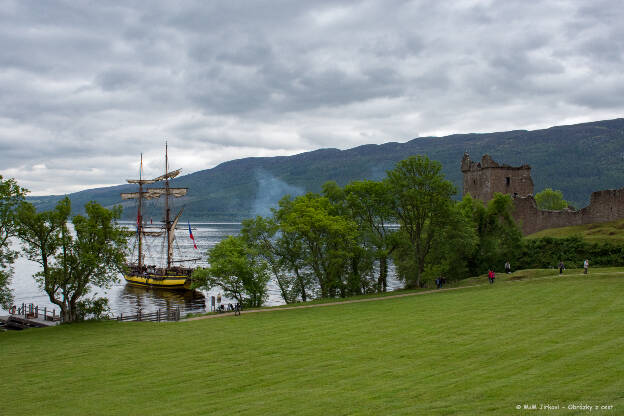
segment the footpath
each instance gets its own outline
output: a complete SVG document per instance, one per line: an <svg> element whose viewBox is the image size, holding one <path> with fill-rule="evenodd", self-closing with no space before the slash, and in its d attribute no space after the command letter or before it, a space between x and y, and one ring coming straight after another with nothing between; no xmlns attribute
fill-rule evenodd
<svg viewBox="0 0 624 416"><path fill-rule="evenodd" d="M472 288L485 286L489 286L489 283L478 284L454 287L443 289L436 289L391 295L349 300L312 304L308 305L288 306L243 310L240 314L258 313L310 308L334 306L355 303L379 301L406 297L423 295ZM582 273L567 274L561 275L557 274L548 276L527 278L514 279L512 275L510 279L505 279L504 282L523 281L537 280L577 276L581 276L584 274ZM180 320L182 321L191 321L224 317L229 316L234 316L234 312L226 312L224 313L204 315ZM609 274L624 274L624 272L614 272L604 273L590 273L589 276Z"/></svg>

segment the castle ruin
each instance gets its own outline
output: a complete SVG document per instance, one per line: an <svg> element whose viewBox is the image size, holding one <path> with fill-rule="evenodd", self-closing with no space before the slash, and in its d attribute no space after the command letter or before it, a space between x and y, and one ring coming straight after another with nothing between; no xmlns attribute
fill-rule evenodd
<svg viewBox="0 0 624 416"><path fill-rule="evenodd" d="M496 192L518 196L524 196L533 194L534 185L531 176L531 167L528 165L523 165L519 167L514 167L505 164L501 165L497 163L487 154L483 156L480 163L471 161L469 155L465 153L462 160L461 167L463 174L463 195L470 194L473 198L478 199L486 203L491 200Z"/></svg>
<svg viewBox="0 0 624 416"><path fill-rule="evenodd" d="M514 167L505 164L499 165L487 154L483 156L480 163L472 161L467 153L462 157L461 168L463 175L463 195L469 194L474 198L487 203L493 197L495 192L512 195L515 207L513 215L525 236L545 229L612 221L624 218L624 188L615 190L605 190L593 192L588 206L579 210L565 209L560 211L540 210L533 196L534 185L530 173L531 169L529 165Z"/></svg>

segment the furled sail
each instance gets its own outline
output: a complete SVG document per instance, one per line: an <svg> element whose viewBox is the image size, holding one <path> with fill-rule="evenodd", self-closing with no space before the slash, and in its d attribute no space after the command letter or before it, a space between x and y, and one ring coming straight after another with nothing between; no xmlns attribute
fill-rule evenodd
<svg viewBox="0 0 624 416"><path fill-rule="evenodd" d="M175 238L175 230L178 222L182 213L183 209L181 209L172 222L172 223L169 230L168 237L169 241L168 242L169 259L173 259L173 242Z"/></svg>
<svg viewBox="0 0 624 416"><path fill-rule="evenodd" d="M166 188L149 188L142 192L143 199L154 199L166 194ZM188 188L169 188L169 195L175 197L181 197L187 194ZM122 193L121 196L123 200L132 199L139 199L139 192L132 192L130 193Z"/></svg>
<svg viewBox="0 0 624 416"><path fill-rule="evenodd" d="M146 180L140 179L127 179L127 182L131 184L151 184L155 182L157 181L153 179Z"/></svg>
<svg viewBox="0 0 624 416"><path fill-rule="evenodd" d="M167 179L171 179L174 178L180 174L182 169L181 168L174 171L169 172L165 174L153 179L154 181L155 182Z"/></svg>
<svg viewBox="0 0 624 416"><path fill-rule="evenodd" d="M143 234L149 236L155 237L162 236L164 233L164 231L143 231Z"/></svg>
<svg viewBox="0 0 624 416"><path fill-rule="evenodd" d="M174 178L180 174L182 169L177 169L177 170L170 172L153 179L128 179L127 182L131 184L153 184L153 183L167 179L171 179Z"/></svg>

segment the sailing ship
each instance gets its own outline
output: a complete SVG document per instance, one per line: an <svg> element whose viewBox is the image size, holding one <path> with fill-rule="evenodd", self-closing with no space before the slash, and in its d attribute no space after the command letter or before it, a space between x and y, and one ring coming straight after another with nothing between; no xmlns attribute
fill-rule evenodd
<svg viewBox="0 0 624 416"><path fill-rule="evenodd" d="M120 197L124 200L137 200L137 229L138 255L136 261L128 263L124 275L126 282L133 285L171 289L190 289L193 268L176 265L186 260L174 260L174 248L175 230L183 210L183 207L172 219L170 198L178 198L187 194L188 188L172 188L168 182L180 174L181 170L168 171L168 153L166 144L165 159L165 173L153 179L142 179L142 155L139 179L127 179L128 183L138 185L138 192L122 193ZM145 257L144 253L146 237L163 237L166 244L166 263L159 266L145 264ZM164 220L162 225L155 227L146 224L143 217L144 201L159 198L164 195ZM164 183L164 186L156 187L146 187L156 183Z"/></svg>

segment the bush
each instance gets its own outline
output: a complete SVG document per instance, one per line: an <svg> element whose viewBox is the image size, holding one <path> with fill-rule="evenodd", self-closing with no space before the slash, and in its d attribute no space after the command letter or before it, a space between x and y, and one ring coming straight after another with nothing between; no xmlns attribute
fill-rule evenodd
<svg viewBox="0 0 624 416"><path fill-rule="evenodd" d="M583 259L589 259L592 266L624 266L624 248L611 243L588 243L579 236L574 236L565 238L555 238L547 237L536 239L530 239L524 241L521 255L518 261L518 267L523 269L534 268L542 268L557 267L561 259L567 267L582 267Z"/></svg>

